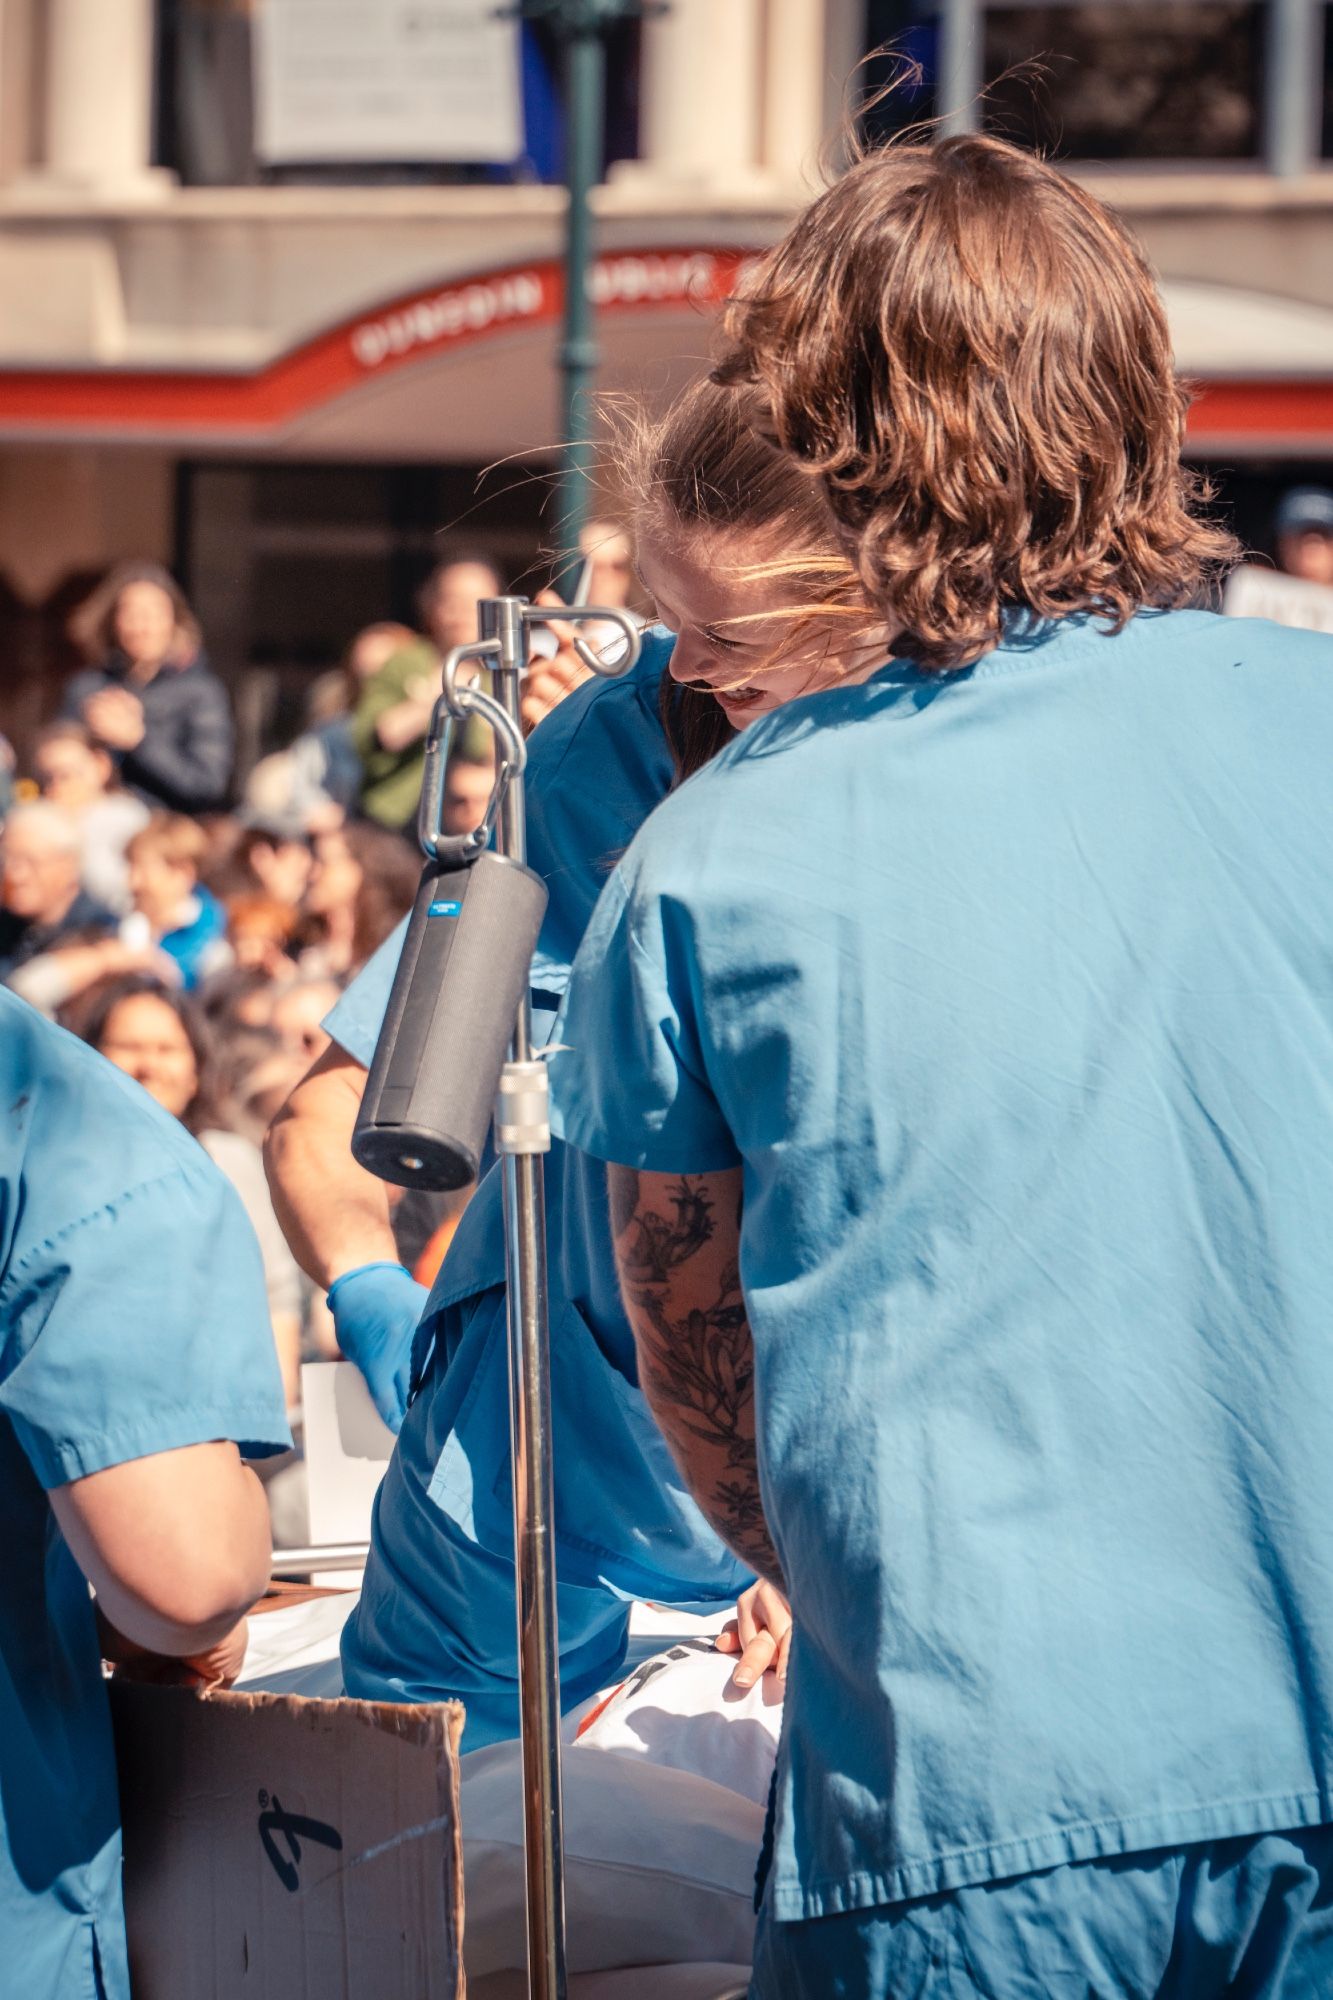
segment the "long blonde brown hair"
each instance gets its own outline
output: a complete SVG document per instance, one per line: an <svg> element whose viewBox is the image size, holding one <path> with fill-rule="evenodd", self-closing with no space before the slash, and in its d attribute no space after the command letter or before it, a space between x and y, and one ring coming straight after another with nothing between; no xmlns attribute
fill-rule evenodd
<svg viewBox="0 0 1333 2000"><path fill-rule="evenodd" d="M759 391L722 388L707 378L694 382L660 419L652 420L639 405L613 407L614 457L624 481L626 511L637 546L653 536L712 534L737 537L770 553L766 560L738 563L739 575L781 578L791 593L791 627L820 617L859 633L875 620L856 570L841 545L836 524L820 486L775 442L767 409ZM677 684L664 674L658 699L679 782L708 760L732 735L731 725L711 693Z"/></svg>
<svg viewBox="0 0 1333 2000"><path fill-rule="evenodd" d="M896 648L929 668L965 666L1000 640L1005 610L1022 608L1044 619L1094 612L1118 630L1139 607L1176 605L1195 597L1237 553L1232 537L1197 514L1202 484L1179 460L1188 395L1176 380L1163 305L1141 250L1103 203L1039 159L997 139L973 136L890 146L863 158L801 214L727 312L727 344L715 379L763 398L778 440L826 498L856 571L897 635Z"/></svg>
<svg viewBox="0 0 1333 2000"><path fill-rule="evenodd" d="M198 655L202 644L201 628L178 582L163 566L154 562L133 560L117 563L72 614L67 627L71 637L91 662L101 664L117 647L115 620L120 597L127 588L136 583L150 583L169 599L174 611L175 629L168 658L171 665L186 665Z"/></svg>

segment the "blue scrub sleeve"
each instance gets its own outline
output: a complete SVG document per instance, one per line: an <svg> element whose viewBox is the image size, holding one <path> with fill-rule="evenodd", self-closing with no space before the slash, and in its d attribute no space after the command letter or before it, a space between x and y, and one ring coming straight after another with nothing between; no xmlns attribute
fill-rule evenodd
<svg viewBox="0 0 1333 2000"><path fill-rule="evenodd" d="M551 899L531 970L533 1007L550 1018L566 988L570 959L592 908L609 856L623 851L652 807L667 793L671 760L656 710L656 691L675 641L661 630L646 633L640 665L623 681L594 681L566 696L530 739L526 781L529 865L546 879ZM370 1068L407 930L406 917L368 962L324 1020L325 1030L353 1059Z"/></svg>
<svg viewBox="0 0 1333 2000"><path fill-rule="evenodd" d="M591 1156L652 1172L693 1173L727 1170L739 1163L739 1153L709 1082L701 1032L698 976L687 923L679 907L632 884L622 869L606 885L581 946L553 1039L559 1051L550 1060L553 1132Z"/></svg>
<svg viewBox="0 0 1333 2000"><path fill-rule="evenodd" d="M233 1188L201 1152L198 1165L182 1165L132 1186L28 1249L0 1286L0 1317L7 1321L13 1365L0 1383L0 1404L40 1482L47 1489L136 1458L213 1440L234 1440L249 1457L290 1447L279 1365L271 1332L259 1246Z"/></svg>
<svg viewBox="0 0 1333 2000"><path fill-rule="evenodd" d="M334 1041L368 1070L374 1058L376 1044L387 1006L408 926L408 918L404 917L359 973L324 1019L322 1025Z"/></svg>

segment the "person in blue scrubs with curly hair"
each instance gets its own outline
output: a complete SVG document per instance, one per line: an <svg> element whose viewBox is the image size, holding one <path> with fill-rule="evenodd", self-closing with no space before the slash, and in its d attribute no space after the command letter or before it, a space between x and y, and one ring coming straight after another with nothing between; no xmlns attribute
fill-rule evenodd
<svg viewBox="0 0 1333 2000"><path fill-rule="evenodd" d="M1325 2000L1333 1988L1333 961L1325 922L1332 837L1333 641L1189 607L1233 549L1193 508L1165 316L1142 257L1104 206L1048 166L997 141L966 137L865 158L798 220L733 310L723 371L822 493L894 636L892 664L781 707L753 701L739 737L647 821L598 902L567 991L551 1078L564 1140L609 1161L618 1260L645 1390L691 1491L726 1541L789 1595L795 1627L760 1906L753 2000ZM645 573L659 595L706 608L711 577L687 549ZM731 666L693 632L696 677L723 686Z"/></svg>
<svg viewBox="0 0 1333 2000"><path fill-rule="evenodd" d="M268 1585L269 1519L262 1486L237 1449L258 1457L290 1446L257 1242L236 1194L193 1139L129 1078L10 994L0 990L0 1083L6 1115L0 1126L0 1505L7 1549L0 1571L0 1930L5 1991L26 2000L129 2000L116 1769L102 1660L150 1653L188 1662L202 1679L236 1672L243 1649L243 1614Z"/></svg>

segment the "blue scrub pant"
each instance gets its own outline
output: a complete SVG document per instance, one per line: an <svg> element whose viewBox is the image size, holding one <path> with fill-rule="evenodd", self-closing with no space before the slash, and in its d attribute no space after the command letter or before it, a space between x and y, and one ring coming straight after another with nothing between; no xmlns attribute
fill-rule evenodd
<svg viewBox="0 0 1333 2000"><path fill-rule="evenodd" d="M750 2000L1224 2000L1333 2000L1333 1827L1326 1826L1095 1860L860 1912L795 1923L777 1923L761 1908Z"/></svg>

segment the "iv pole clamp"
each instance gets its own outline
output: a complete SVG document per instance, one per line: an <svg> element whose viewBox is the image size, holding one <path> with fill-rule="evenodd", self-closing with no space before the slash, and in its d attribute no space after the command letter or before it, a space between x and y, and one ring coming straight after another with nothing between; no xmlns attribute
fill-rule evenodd
<svg viewBox="0 0 1333 2000"><path fill-rule="evenodd" d="M545 884L526 866L525 759L519 704L531 626L551 621L616 625L626 641L612 665L579 640L575 649L590 671L612 678L633 668L641 650L637 622L624 610L580 605L543 608L513 596L483 600L479 607L480 639L447 655L427 748L418 833L426 862L352 1143L353 1155L369 1170L401 1185L454 1189L479 1173L491 1115L503 1179L530 1995L536 2000L566 2000L556 1581L554 1561L548 1286L542 1156L550 1147L547 1065L532 1051L529 970L546 902ZM444 778L453 725L476 714L491 724L496 736L497 778L482 824L472 835L447 836L441 827ZM473 665L489 670L493 694L462 680L462 670Z"/></svg>

